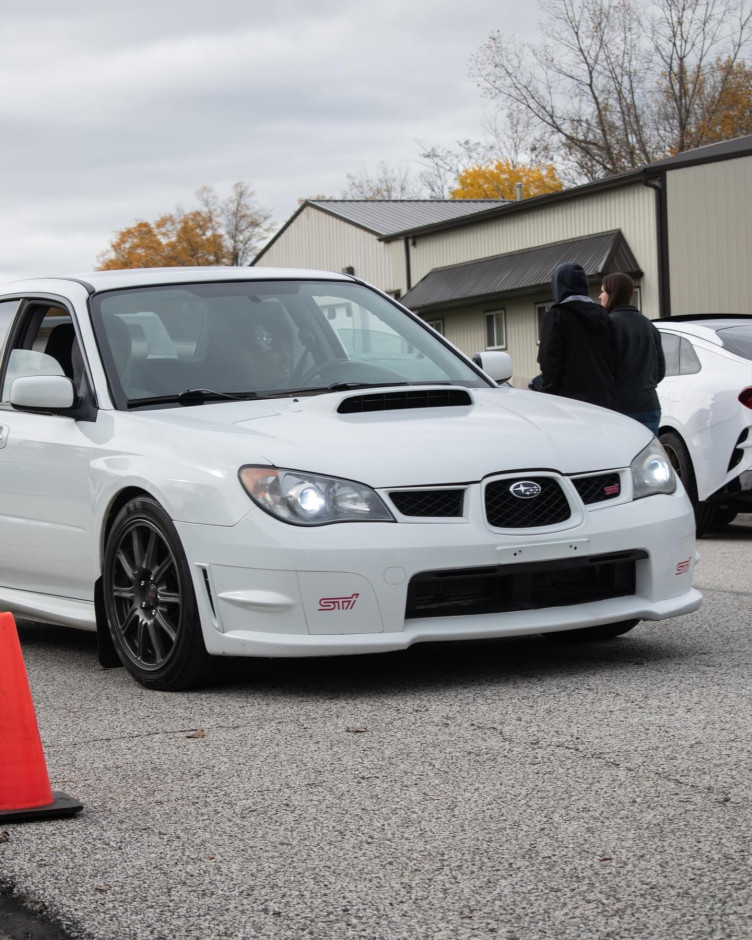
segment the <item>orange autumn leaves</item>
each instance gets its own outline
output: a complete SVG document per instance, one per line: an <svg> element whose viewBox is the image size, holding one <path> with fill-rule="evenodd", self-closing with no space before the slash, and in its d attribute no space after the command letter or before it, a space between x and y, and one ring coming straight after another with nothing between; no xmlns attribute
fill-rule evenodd
<svg viewBox="0 0 752 940"><path fill-rule="evenodd" d="M211 187L202 187L195 194L200 207L187 212L180 207L159 217L153 222L142 220L115 233L106 252L99 256L99 270L108 270L130 268L229 265L246 265L270 230L270 212L256 205L253 190L245 183L239 182L234 184L227 198L221 201Z"/></svg>
<svg viewBox="0 0 752 940"><path fill-rule="evenodd" d="M559 191L564 187L553 165L519 165L503 159L483 165L479 164L463 170L458 174L458 186L449 193L452 199L500 199L515 200L517 196L517 184L522 183L522 198L529 198Z"/></svg>

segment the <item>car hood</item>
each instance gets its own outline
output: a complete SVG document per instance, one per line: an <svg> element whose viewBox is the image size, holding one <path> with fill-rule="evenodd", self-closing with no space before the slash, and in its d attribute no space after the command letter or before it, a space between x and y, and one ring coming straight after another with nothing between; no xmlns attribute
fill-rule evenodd
<svg viewBox="0 0 752 940"><path fill-rule="evenodd" d="M568 474L625 467L651 440L650 432L640 424L608 410L569 399L506 387L468 390L469 405L398 409L342 414L337 411L342 402L364 393L334 393L298 398L210 404L205 406L132 413L134 420L159 423L158 436L171 447L179 440L202 441L206 451L241 463L261 463L354 479L376 487L443 484L473 481L496 472L551 469Z"/></svg>

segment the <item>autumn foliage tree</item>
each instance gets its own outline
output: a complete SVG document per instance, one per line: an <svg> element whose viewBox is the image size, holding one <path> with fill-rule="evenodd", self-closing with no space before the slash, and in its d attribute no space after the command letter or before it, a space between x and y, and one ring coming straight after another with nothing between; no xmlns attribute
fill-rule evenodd
<svg viewBox="0 0 752 940"><path fill-rule="evenodd" d="M554 167L549 164L541 166L527 166L515 164L506 160L497 160L486 164L477 164L461 171L458 175L457 187L450 192L450 197L454 199L516 199L518 183L522 185L522 198L528 198L562 190L563 186Z"/></svg>
<svg viewBox="0 0 752 940"><path fill-rule="evenodd" d="M179 205L173 212L160 216L153 222L140 220L114 234L108 250L98 257L100 270L146 267L165 267L231 265L246 265L270 231L270 212L256 205L253 191L246 183L238 182L233 185L230 195L222 201L211 187L202 187L195 194L200 207L187 212Z"/></svg>
<svg viewBox="0 0 752 940"><path fill-rule="evenodd" d="M522 117L531 122L531 142L552 147L558 167L568 181L592 180L649 163L666 156L745 132L749 122L749 72L743 61L752 40L752 13L749 0L538 0L542 13L542 41L530 43L501 31L494 32L474 58L470 71L506 117Z"/></svg>
<svg viewBox="0 0 752 940"><path fill-rule="evenodd" d="M729 58L717 61L714 69L704 77L697 97L701 101L700 116L692 131L695 136L707 143L718 142L752 134L752 69L748 68L744 61L734 62Z"/></svg>

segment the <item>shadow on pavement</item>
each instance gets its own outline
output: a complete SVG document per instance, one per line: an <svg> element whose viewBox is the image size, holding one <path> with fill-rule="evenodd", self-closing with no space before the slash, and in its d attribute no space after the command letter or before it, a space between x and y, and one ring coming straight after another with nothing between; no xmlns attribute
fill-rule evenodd
<svg viewBox="0 0 752 940"><path fill-rule="evenodd" d="M70 940L69 935L58 926L46 922L42 917L27 910L0 885L0 940Z"/></svg>

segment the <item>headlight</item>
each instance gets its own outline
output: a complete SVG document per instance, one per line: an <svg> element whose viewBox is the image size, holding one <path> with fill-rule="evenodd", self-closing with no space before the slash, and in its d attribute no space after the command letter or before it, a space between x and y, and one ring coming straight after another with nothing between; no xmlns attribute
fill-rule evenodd
<svg viewBox="0 0 752 940"><path fill-rule="evenodd" d="M242 484L253 501L261 508L273 516L290 524L315 526L341 522L364 521L394 521L393 517L378 495L368 486L347 480L304 472L266 467L247 466L240 469L239 475Z"/></svg>
<svg viewBox="0 0 752 940"><path fill-rule="evenodd" d="M672 494L676 489L676 477L669 460L662 446L656 438L633 460L630 467L633 483L633 498L636 499L655 494Z"/></svg>

